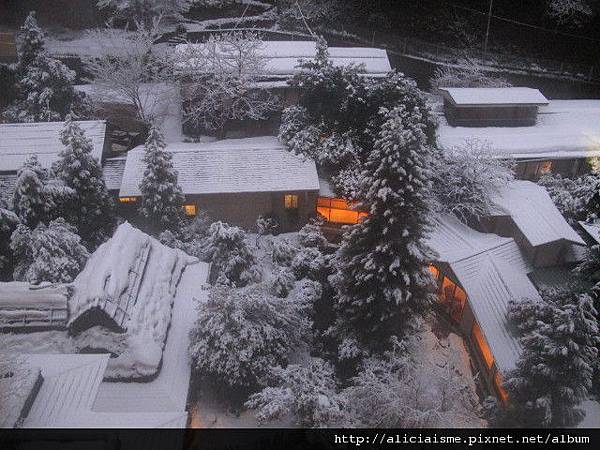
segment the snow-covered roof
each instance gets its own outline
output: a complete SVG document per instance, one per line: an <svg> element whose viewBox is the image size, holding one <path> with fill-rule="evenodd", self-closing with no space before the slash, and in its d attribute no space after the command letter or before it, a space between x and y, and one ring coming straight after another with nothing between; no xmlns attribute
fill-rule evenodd
<svg viewBox="0 0 600 450"><path fill-rule="evenodd" d="M319 191L319 182L314 161L297 156L287 151L274 136L254 138L224 140L206 144L196 143L180 143L168 144L167 149L173 156L173 164L178 173L178 181L185 194L239 193L246 192ZM140 196L139 185L142 179L145 166L143 162L144 147L140 146L128 153L119 196Z"/></svg>
<svg viewBox="0 0 600 450"><path fill-rule="evenodd" d="M265 58L264 75L279 77L292 75L299 71L298 65L300 60L312 60L316 54L316 43L312 41L265 41L257 51L257 56ZM385 49L365 47L329 47L329 56L332 63L336 66L343 66L351 64L363 65L364 74L372 76L383 76L392 69ZM191 45L199 49L207 44L178 44L175 51L182 53L188 51Z"/></svg>
<svg viewBox="0 0 600 450"><path fill-rule="evenodd" d="M60 133L64 126L64 122L39 122L37 123L16 123L0 124L0 172L7 171L17 171L30 155L37 155L39 161L43 167L49 168L53 162L57 160L59 152L64 148L60 140ZM92 142L93 148L92 154L97 160L101 161L106 133L106 121L78 121L77 123Z"/></svg>
<svg viewBox="0 0 600 450"><path fill-rule="evenodd" d="M125 155L117 157L108 158L104 161L103 168L103 174L107 189L110 190L119 190L121 186L125 164L127 158Z"/></svg>
<svg viewBox="0 0 600 450"><path fill-rule="evenodd" d="M512 238L506 238L491 234L478 232L461 223L454 216L441 216L434 219L433 230L428 239L429 246L439 254L438 261L448 263L458 281L467 294L470 307L492 351L499 371L505 372L513 369L521 351L517 336L513 333L507 317L508 303L511 299L517 301L524 298L539 299L539 294L527 275L532 269L522 254L518 246Z"/></svg>
<svg viewBox="0 0 600 450"><path fill-rule="evenodd" d="M490 197L494 206L491 216L510 216L512 220L533 247L562 240L581 245L585 245L584 241L566 221L554 204L545 188L535 183L529 181L517 180L499 189Z"/></svg>
<svg viewBox="0 0 600 450"><path fill-rule="evenodd" d="M449 125L443 115L439 114L438 141L439 145L447 148L463 145L466 139L477 139L488 144L489 150L493 156L500 158L533 159L561 159L595 157L600 155L600 100L552 100L549 105L541 110L538 114L536 125L520 127L454 127Z"/></svg>
<svg viewBox="0 0 600 450"><path fill-rule="evenodd" d="M61 285L33 286L26 282L2 282L0 286L0 327L61 327L65 325L68 317L68 293L66 287Z"/></svg>
<svg viewBox="0 0 600 450"><path fill-rule="evenodd" d="M590 222L580 221L578 222L581 227L596 243L600 244L600 224L595 222Z"/></svg>
<svg viewBox="0 0 600 450"><path fill-rule="evenodd" d="M543 106L549 103L548 99L537 89L522 87L480 88L445 88L443 87L438 89L446 99L456 106L463 107L485 107L492 106L496 107L513 106Z"/></svg>

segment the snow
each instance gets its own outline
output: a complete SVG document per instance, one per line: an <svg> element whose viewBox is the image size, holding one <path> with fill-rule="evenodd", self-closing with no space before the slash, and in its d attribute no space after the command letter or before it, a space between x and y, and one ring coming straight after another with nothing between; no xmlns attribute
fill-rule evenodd
<svg viewBox="0 0 600 450"><path fill-rule="evenodd" d="M108 158L106 159L103 165L103 176L108 190L111 191L119 190L122 182L123 174L125 168L126 156L118 156L120 157Z"/></svg>
<svg viewBox="0 0 600 450"><path fill-rule="evenodd" d="M185 194L236 193L243 192L276 192L280 191L319 190L319 182L314 161L296 156L285 150L275 137L266 136L255 138L221 140L213 143L182 143L169 145L165 149L173 154L173 164L179 175L178 181ZM122 184L119 195L123 197L140 195L139 185L142 179L145 167L143 161L144 147L140 146L128 153Z"/></svg>
<svg viewBox="0 0 600 450"><path fill-rule="evenodd" d="M515 224L533 247L562 240L585 246L585 242L567 222L557 209L545 188L533 182L518 180L498 189L496 193L492 194L491 200L494 206L491 216L510 216Z"/></svg>
<svg viewBox="0 0 600 450"><path fill-rule="evenodd" d="M26 282L7 282L0 284L0 324L5 327L40 326L65 326L68 317L67 290L63 285L43 285L35 287Z"/></svg>
<svg viewBox="0 0 600 450"><path fill-rule="evenodd" d="M460 106L480 106L484 107L489 106L513 106L517 105L524 106L536 106L547 105L550 101L537 89L522 87L482 88L447 88L441 87L439 89L447 100L455 105Z"/></svg>
<svg viewBox="0 0 600 450"><path fill-rule="evenodd" d="M29 366L23 358L19 357L14 366L19 372L13 375L18 377L17 381L11 377L4 377L4 374L0 374L0 391L2 394L0 401L0 428L12 428L18 425L22 413L28 399L38 381L40 373L39 369Z"/></svg>
<svg viewBox="0 0 600 450"><path fill-rule="evenodd" d="M9 171L18 171L29 155L37 155L40 163L44 168L50 168L51 164L58 159L58 154L64 148L59 137L64 125L64 122L42 122L40 123L20 123L0 124L0 172ZM76 123L81 127L87 138L91 140L93 147L92 154L98 161L102 160L106 131L106 121L80 121Z"/></svg>
<svg viewBox="0 0 600 450"><path fill-rule="evenodd" d="M316 43L312 41L264 41L257 53L259 57L265 58L264 76L288 76L298 72L299 60L309 60L314 58L316 54ZM336 66L345 66L351 64L363 64L365 73L369 75L383 75L392 70L385 50L381 49L365 47L329 47L330 60ZM188 50L188 46L201 46L205 44L180 44L176 46L175 52L182 53Z"/></svg>
<svg viewBox="0 0 600 450"><path fill-rule="evenodd" d="M600 244L600 224L595 222L594 223L590 223L583 221L579 221L578 223L582 228L595 242Z"/></svg>
<svg viewBox="0 0 600 450"><path fill-rule="evenodd" d="M438 142L441 146L446 148L463 145L466 139L475 138L488 143L493 156L501 158L531 159L535 158L546 159L560 159L594 157L600 156L600 100L552 100L549 105L539 112L536 125L525 127L450 127L443 116L439 116Z"/></svg>
<svg viewBox="0 0 600 450"><path fill-rule="evenodd" d="M600 403L595 399L589 399L581 403L582 408L585 412L585 417L583 421L577 426L580 428L600 428Z"/></svg>

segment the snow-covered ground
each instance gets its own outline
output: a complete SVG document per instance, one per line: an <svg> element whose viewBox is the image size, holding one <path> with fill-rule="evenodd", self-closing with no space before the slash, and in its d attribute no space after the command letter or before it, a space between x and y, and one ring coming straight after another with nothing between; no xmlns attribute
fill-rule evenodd
<svg viewBox="0 0 600 450"><path fill-rule="evenodd" d="M595 399L590 399L583 402L581 406L584 411L585 411L586 415L584 419L578 426L580 428L600 428L600 402Z"/></svg>

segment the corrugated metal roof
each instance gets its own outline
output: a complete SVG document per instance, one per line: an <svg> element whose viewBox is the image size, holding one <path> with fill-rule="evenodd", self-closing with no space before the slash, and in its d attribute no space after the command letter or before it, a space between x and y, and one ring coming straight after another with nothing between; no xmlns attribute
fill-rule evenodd
<svg viewBox="0 0 600 450"><path fill-rule="evenodd" d="M482 107L493 106L538 106L547 105L550 101L537 89L522 87L482 88L442 88L439 89L444 97L456 106Z"/></svg>
<svg viewBox="0 0 600 450"><path fill-rule="evenodd" d="M30 155L37 155L42 166L49 168L53 162L57 160L58 154L63 148L60 138L60 133L64 126L64 122L41 122L39 123L20 123L0 124L0 171L17 171ZM106 121L78 121L79 125L85 133L86 137L92 141L93 149L92 153L96 160L101 161L106 131Z"/></svg>
<svg viewBox="0 0 600 450"><path fill-rule="evenodd" d="M314 161L297 156L289 152L273 136L256 138L223 140L207 144L184 143L168 145L167 150L173 154L173 164L178 173L178 181L185 194L237 193L244 192L277 192L310 190L319 191L319 182ZM144 147L138 147L128 153L119 196L141 196L139 188L145 168L143 161Z"/></svg>
<svg viewBox="0 0 600 450"><path fill-rule="evenodd" d="M510 216L515 224L533 247L557 241L564 240L577 244L585 245L584 241L566 221L554 204L545 188L535 183L528 181L519 180L499 189L491 198L494 208L491 216Z"/></svg>

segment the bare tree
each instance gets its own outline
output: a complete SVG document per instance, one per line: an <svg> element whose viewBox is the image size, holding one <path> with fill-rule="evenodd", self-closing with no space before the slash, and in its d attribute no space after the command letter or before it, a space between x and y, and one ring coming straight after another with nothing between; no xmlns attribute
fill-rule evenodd
<svg viewBox="0 0 600 450"><path fill-rule="evenodd" d="M90 81L94 88L94 98L96 106L106 103L122 102L133 106L136 112L137 119L147 126L153 123L160 123L164 118L165 111L162 107L167 99L176 92L176 86L172 82L172 66L168 53L159 49L154 43L159 34L160 16L152 21L150 28L139 22L135 31L130 32L112 28L98 29L90 32L90 38L97 42L100 48L100 53L86 60L86 67L92 77Z"/></svg>
<svg viewBox="0 0 600 450"><path fill-rule="evenodd" d="M259 83L260 79L264 74L268 59L259 53L263 42L256 33L233 32L210 37L206 43L182 45L178 49L176 56L176 65L183 81L182 93L184 102L184 121L211 131L216 131L219 138L225 137L225 125L230 121L243 119L260 120L267 118L268 114L278 109L278 99L264 86Z"/></svg>
<svg viewBox="0 0 600 450"><path fill-rule="evenodd" d="M96 5L101 9L111 9L114 16L128 21L133 20L131 24L137 26L139 23L146 27L151 26L154 18L158 16L162 16L177 19L181 18L181 14L187 11L192 4L192 0L97 0Z"/></svg>

